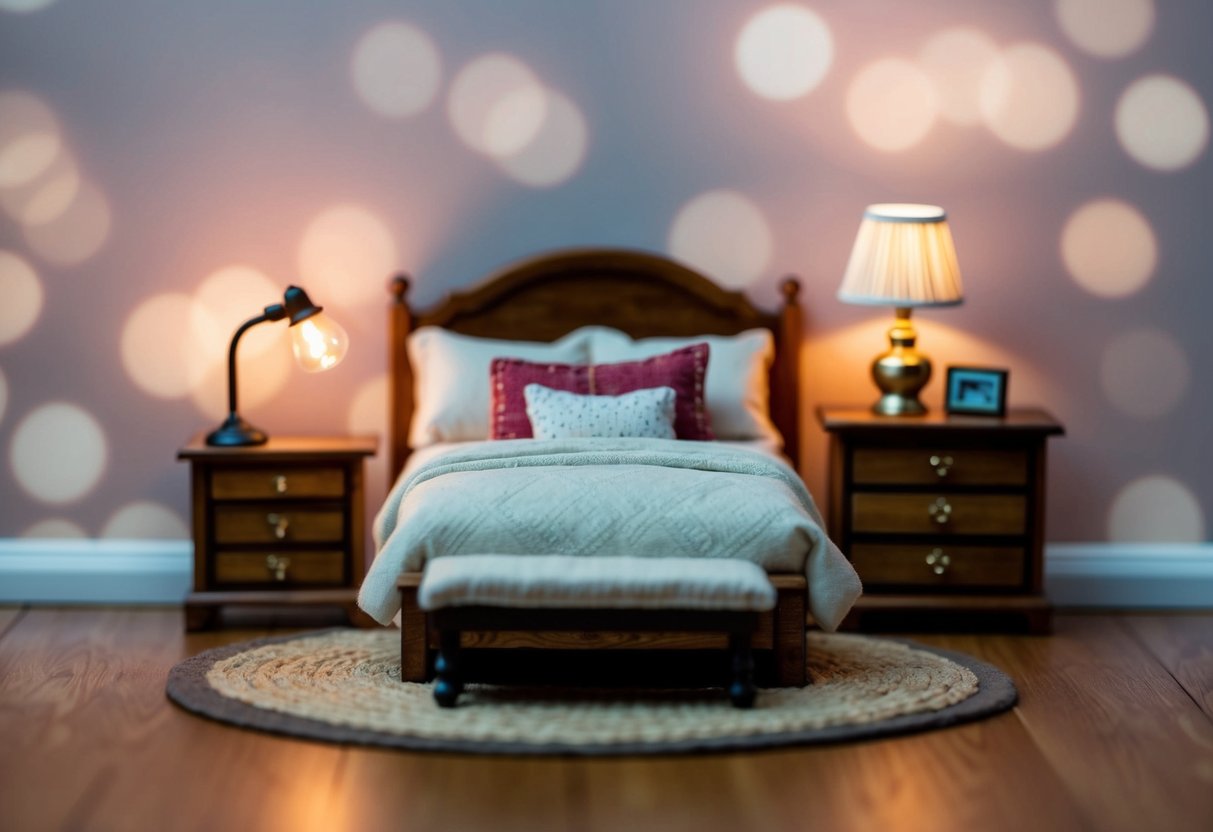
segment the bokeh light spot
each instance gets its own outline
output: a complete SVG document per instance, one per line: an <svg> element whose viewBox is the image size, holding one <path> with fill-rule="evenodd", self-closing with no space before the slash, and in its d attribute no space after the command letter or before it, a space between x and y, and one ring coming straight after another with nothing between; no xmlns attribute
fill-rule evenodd
<svg viewBox="0 0 1213 832"><path fill-rule="evenodd" d="M19 91L0 92L0 191L18 187L32 181L52 164L62 149L62 141L57 120L47 105L35 96Z"/></svg>
<svg viewBox="0 0 1213 832"><path fill-rule="evenodd" d="M405 22L388 22L374 27L362 36L355 47L350 66L351 79L356 91L366 106L378 114L391 119L402 119L423 112L435 98L441 82L441 59L437 48L426 33Z"/></svg>
<svg viewBox="0 0 1213 832"><path fill-rule="evenodd" d="M46 171L23 186L0 192L0 204L15 221L26 226L40 225L51 222L61 217L74 202L80 191L81 180L78 168L70 153L63 151Z"/></svg>
<svg viewBox="0 0 1213 832"><path fill-rule="evenodd" d="M1055 7L1058 22L1069 39L1079 48L1095 56L1107 58L1124 57L1141 47L1151 32L1155 15L1152 0L1057 0Z"/></svg>
<svg viewBox="0 0 1213 832"><path fill-rule="evenodd" d="M900 152L918 144L927 134L936 120L939 104L933 85L927 75L914 64L898 58L886 58L866 66L852 81L847 91L846 110L851 125L859 137L870 146L883 152Z"/></svg>
<svg viewBox="0 0 1213 832"><path fill-rule="evenodd" d="M0 250L0 345L11 343L25 336L37 321L43 306L43 289L36 273L24 259L8 251Z"/></svg>
<svg viewBox="0 0 1213 832"><path fill-rule="evenodd" d="M1124 333L1110 342L1104 351L1100 367L1101 384L1108 399L1120 412L1141 419L1152 419L1174 411L1180 403L1190 384L1191 374L1189 363L1184 351L1171 335L1159 330L1142 328Z"/></svg>
<svg viewBox="0 0 1213 832"><path fill-rule="evenodd" d="M104 538L119 539L185 539L189 537L188 529L178 513L158 503L146 501L139 501L128 504L114 513L103 528L100 536Z"/></svg>
<svg viewBox="0 0 1213 832"><path fill-rule="evenodd" d="M89 536L76 522L61 518L48 518L30 525L20 535L24 538L47 539L83 539Z"/></svg>
<svg viewBox="0 0 1213 832"><path fill-rule="evenodd" d="M469 148L492 157L508 156L520 151L536 136L543 125L547 108L547 92L529 67L513 56L499 53L492 53L476 59L459 71L451 85L448 95L448 117L456 133Z"/></svg>
<svg viewBox="0 0 1213 832"><path fill-rule="evenodd" d="M537 133L527 145L512 155L497 160L499 167L509 176L519 182L534 187L548 187L566 181L576 173L585 158L588 146L588 129L583 115L576 105L563 94L549 90L545 96L545 115Z"/></svg>
<svg viewBox="0 0 1213 832"><path fill-rule="evenodd" d="M981 78L980 91L980 109L985 124L1000 140L1017 149L1029 151L1043 150L1059 143L1072 129L1077 119L1079 108L1079 89L1074 74L1064 60L1053 49L1034 43L1021 43L1004 50L999 58L991 63Z"/></svg>
<svg viewBox="0 0 1213 832"><path fill-rule="evenodd" d="M1100 199L1086 203L1073 213L1064 225L1061 237L1061 257L1074 280L1084 289L1098 296L1112 298L1124 297L1141 289L1153 275L1157 259L1157 248L1154 231L1148 221L1135 207L1116 199Z"/></svg>
<svg viewBox="0 0 1213 832"><path fill-rule="evenodd" d="M742 29L735 45L734 58L736 67L744 83L757 95L774 100L790 100L806 95L819 85L830 68L833 58L833 40L830 30L822 18L807 7L786 3L769 7L752 16Z"/></svg>
<svg viewBox="0 0 1213 832"><path fill-rule="evenodd" d="M108 452L105 434L96 419L84 409L70 403L56 402L41 406L29 414L19 423L12 436L10 451L11 468L18 484L31 496L44 502L57 504L74 502L89 493L99 482L106 466Z"/></svg>
<svg viewBox="0 0 1213 832"><path fill-rule="evenodd" d="M193 300L186 294L168 293L153 296L140 303L127 318L123 328L120 343L122 362L127 373L139 388L151 395L170 399L186 396L201 379L202 367L193 358L198 346L190 339L190 326Z"/></svg>
<svg viewBox="0 0 1213 832"><path fill-rule="evenodd" d="M755 203L738 192L723 189L705 192L687 202L676 215L668 236L668 250L673 257L701 270L730 288L744 288L760 277L771 261L773 249L773 238L768 221Z"/></svg>
<svg viewBox="0 0 1213 832"><path fill-rule="evenodd" d="M56 265L65 266L76 265L92 257L101 247L109 236L112 220L108 202L98 189L85 180L80 185L70 205L51 221L25 227L26 240L32 249L44 259Z"/></svg>
<svg viewBox="0 0 1213 832"><path fill-rule="evenodd" d="M1129 86L1118 101L1115 116L1116 133L1122 147L1134 160L1148 167L1164 171L1174 171L1188 166L1198 158L1207 146L1209 135L1209 116L1205 105L1195 90L1180 79L1163 75L1152 75L1140 79Z"/></svg>
<svg viewBox="0 0 1213 832"><path fill-rule="evenodd" d="M931 37L924 45L919 54L919 65L933 84L939 103L940 116L954 123L967 126L979 123L981 119L980 100L980 86L983 75L998 58L1000 52L995 42L981 31L971 27L957 27L944 30Z"/></svg>
<svg viewBox="0 0 1213 832"><path fill-rule="evenodd" d="M1108 513L1108 538L1114 542L1192 543L1205 541L1205 519L1200 504L1190 489L1177 479L1164 475L1150 475L1132 481L1117 494Z"/></svg>
<svg viewBox="0 0 1213 832"><path fill-rule="evenodd" d="M317 303L349 306L364 303L379 303L384 295L384 287L391 274L401 266L395 239L383 220L370 211L357 205L345 204L330 208L317 215L306 227L299 247L297 263L302 284Z"/></svg>

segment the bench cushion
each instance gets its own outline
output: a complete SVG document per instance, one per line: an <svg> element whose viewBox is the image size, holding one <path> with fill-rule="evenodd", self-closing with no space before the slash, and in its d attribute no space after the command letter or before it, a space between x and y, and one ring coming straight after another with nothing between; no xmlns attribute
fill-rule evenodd
<svg viewBox="0 0 1213 832"><path fill-rule="evenodd" d="M475 554L433 558L426 566L418 594L418 603L425 611L454 606L491 606L521 608L566 608L765 611L775 608L776 593L762 568L750 561L698 558L582 557L555 555L513 555Z"/></svg>

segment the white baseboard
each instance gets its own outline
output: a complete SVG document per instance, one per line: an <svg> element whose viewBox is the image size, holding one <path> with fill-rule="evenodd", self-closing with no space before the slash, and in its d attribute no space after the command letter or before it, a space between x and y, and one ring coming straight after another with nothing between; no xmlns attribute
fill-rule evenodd
<svg viewBox="0 0 1213 832"><path fill-rule="evenodd" d="M48 540L0 539L0 603L180 604L192 585L192 542L181 540ZM1046 595L1058 607L1186 609L1213 609L1213 544L1151 544L1055 543L1046 545Z"/></svg>
<svg viewBox="0 0 1213 832"><path fill-rule="evenodd" d="M1045 587L1047 596L1057 607L1089 607L1133 609L1213 609L1213 543L1176 544L1172 543L1052 543L1046 545Z"/></svg>
<svg viewBox="0 0 1213 832"><path fill-rule="evenodd" d="M0 603L159 604L180 604L192 585L192 542L187 540L33 539L0 539Z"/></svg>

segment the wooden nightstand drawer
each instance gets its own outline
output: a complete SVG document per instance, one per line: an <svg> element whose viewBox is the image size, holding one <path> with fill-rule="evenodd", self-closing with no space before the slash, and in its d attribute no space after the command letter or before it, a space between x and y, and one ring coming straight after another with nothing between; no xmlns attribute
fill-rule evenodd
<svg viewBox="0 0 1213 832"><path fill-rule="evenodd" d="M935 448L928 446L922 449L869 447L856 449L853 453L853 482L862 485L888 484L893 485L926 485L947 483L951 485L1022 485L1027 482L1028 458L1025 450L992 450L973 448Z"/></svg>
<svg viewBox="0 0 1213 832"><path fill-rule="evenodd" d="M339 467L263 467L235 468L213 471L210 493L213 499L315 498L335 498L343 496L345 491L344 470Z"/></svg>
<svg viewBox="0 0 1213 832"><path fill-rule="evenodd" d="M266 507L227 506L216 506L214 516L214 539L218 544L276 542L342 542L345 534L344 513L337 508L332 510L292 508L288 505L274 505Z"/></svg>
<svg viewBox="0 0 1213 832"><path fill-rule="evenodd" d="M899 585L934 588L953 586L1016 589L1024 586L1025 549L1018 547L992 547L915 544L881 544L864 543L852 545L850 559L866 585Z"/></svg>
<svg viewBox="0 0 1213 832"><path fill-rule="evenodd" d="M869 493L852 494L852 530L856 533L876 533L1021 535L1027 530L1027 508L1024 496L1007 494Z"/></svg>
<svg viewBox="0 0 1213 832"><path fill-rule="evenodd" d="M340 585L344 578L343 569L344 553L340 551L295 551L286 550L278 552L219 552L214 557L215 580L217 585L239 585L258 584L281 585Z"/></svg>

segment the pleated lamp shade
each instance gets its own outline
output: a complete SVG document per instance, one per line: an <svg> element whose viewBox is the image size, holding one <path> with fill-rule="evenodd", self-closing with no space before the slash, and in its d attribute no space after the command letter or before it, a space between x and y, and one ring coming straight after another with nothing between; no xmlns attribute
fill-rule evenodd
<svg viewBox="0 0 1213 832"><path fill-rule="evenodd" d="M911 308L961 304L963 297L961 279L954 244L946 219L946 212L938 206L909 204L875 204L866 209L838 295L840 300L851 303Z"/></svg>

